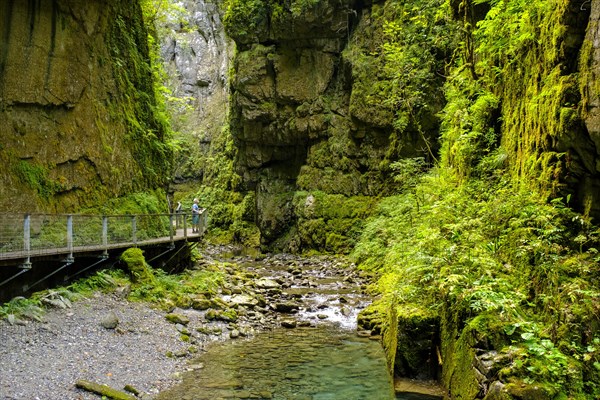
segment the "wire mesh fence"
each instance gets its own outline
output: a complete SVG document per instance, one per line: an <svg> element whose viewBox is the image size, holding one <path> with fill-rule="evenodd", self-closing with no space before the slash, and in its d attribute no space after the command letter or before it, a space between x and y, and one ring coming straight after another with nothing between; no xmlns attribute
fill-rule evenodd
<svg viewBox="0 0 600 400"><path fill-rule="evenodd" d="M0 213L0 258L6 259L32 255L71 253L78 251L106 249L127 245L138 245L151 242L170 241L204 233L207 221L207 214L204 209L200 217L200 232L191 233L192 223L192 216L186 213L168 214L104 215L62 214L16 214Z"/></svg>

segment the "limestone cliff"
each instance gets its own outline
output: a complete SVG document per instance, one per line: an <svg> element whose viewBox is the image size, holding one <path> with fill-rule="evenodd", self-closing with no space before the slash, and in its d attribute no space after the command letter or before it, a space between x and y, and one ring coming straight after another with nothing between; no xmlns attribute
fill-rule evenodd
<svg viewBox="0 0 600 400"><path fill-rule="evenodd" d="M165 123L158 115L153 85L146 28L139 3L135 1L100 0L96 1L64 0L29 1L9 0L0 4L0 136L0 159L3 165L0 175L0 209L16 211L71 211L135 191L163 187L169 174L170 152L165 142Z"/></svg>
<svg viewBox="0 0 600 400"><path fill-rule="evenodd" d="M394 191L394 166L397 159L420 157L433 164L439 156L443 167L456 171L462 180L493 165L510 170L514 179L550 198L561 197L588 215L598 216L599 177L597 141L597 58L595 4L578 1L559 1L530 5L534 10L528 24L512 25L501 17L487 14L491 7L486 1L475 4L451 1L454 22L439 16L442 2L336 1L245 2L230 0L225 17L226 29L237 45L232 86L231 127L238 151L237 164L245 189L256 194L256 220L266 244L284 237L291 248L319 247L337 250L350 246L356 228L347 212L353 196L377 196ZM326 207L330 196L336 196L337 216ZM506 38L505 43L495 42L498 37ZM457 67L450 76L450 65Z"/></svg>
<svg viewBox="0 0 600 400"><path fill-rule="evenodd" d="M168 77L168 84L177 100L170 107L173 120L173 129L179 133L178 137L184 144L184 149L176 155L174 174L174 183L195 182L197 189L199 184L212 185L213 181L209 159L213 156L215 139L221 136L223 127L227 125L229 85L228 78L232 47L222 25L219 7L217 3L201 0L187 0L178 3L180 8L170 11L161 30L161 54L165 64Z"/></svg>
<svg viewBox="0 0 600 400"><path fill-rule="evenodd" d="M279 240L291 249L314 248L342 251L349 249L358 234L361 220L368 214L370 199L390 192L394 187L390 164L402 157L423 157L431 161L430 140L435 137L439 123L435 115L443 106L440 77L432 79L428 110L399 128L395 123L398 116L394 105L381 99L382 81L390 87L392 78L383 71L383 63L376 54L381 52L385 19L398 12L396 4L383 2L365 3L353 0L332 1L252 2L230 1L225 18L226 29L237 45L232 83L231 128L238 151L237 166L246 190L256 194L256 220L265 244Z"/></svg>

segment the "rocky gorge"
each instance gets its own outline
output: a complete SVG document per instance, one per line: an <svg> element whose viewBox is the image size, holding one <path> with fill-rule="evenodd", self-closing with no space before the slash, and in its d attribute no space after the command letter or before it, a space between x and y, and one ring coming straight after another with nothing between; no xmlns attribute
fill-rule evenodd
<svg viewBox="0 0 600 400"><path fill-rule="evenodd" d="M210 296L199 296L185 308L173 306L166 310L153 308L150 304L127 301L129 289L126 285L108 293L97 292L91 296L65 305L54 304L42 321L19 321L14 326L2 320L0 335L3 344L0 354L3 370L0 380L0 399L92 399L97 397L74 387L75 381L83 379L121 389L127 385L139 391L139 398L150 399L177 382L183 372L201 368L194 360L211 341L245 340L265 331L284 328L288 330L315 327L320 324L333 325L369 337L372 331L356 330L357 313L368 304L369 296L365 294L365 278L344 261L325 257L303 258L290 255L236 256L215 249L207 251L198 269L216 263L224 263L225 280L217 294Z"/></svg>

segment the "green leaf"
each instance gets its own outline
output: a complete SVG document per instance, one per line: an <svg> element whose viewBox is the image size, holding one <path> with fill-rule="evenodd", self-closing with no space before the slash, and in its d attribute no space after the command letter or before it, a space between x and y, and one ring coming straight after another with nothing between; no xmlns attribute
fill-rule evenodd
<svg viewBox="0 0 600 400"><path fill-rule="evenodd" d="M522 339L526 340L524 341L529 341L533 339L535 336L535 334L531 332L526 332L521 334Z"/></svg>
<svg viewBox="0 0 600 400"><path fill-rule="evenodd" d="M518 326L518 324L510 324L512 325L505 326L504 329L505 334L509 335L509 336L513 334Z"/></svg>

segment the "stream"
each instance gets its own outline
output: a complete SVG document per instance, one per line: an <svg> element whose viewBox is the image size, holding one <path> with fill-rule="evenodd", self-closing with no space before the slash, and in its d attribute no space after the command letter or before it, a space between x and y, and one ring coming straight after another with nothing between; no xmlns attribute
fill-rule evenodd
<svg viewBox="0 0 600 400"><path fill-rule="evenodd" d="M243 317L234 325L230 324L222 330L244 330L243 325L261 321L262 327L254 325L253 334L231 340L212 341L191 361L179 384L159 394L157 400L273 399L278 400L380 400L402 399L413 400L435 400L441 397L404 393L395 397L393 382L387 371L385 356L378 338L356 333L356 319L358 312L368 304L370 299L364 292L364 280L346 264L333 258L299 258L287 255L270 256L266 258L218 254L220 260L235 264L254 276L257 287L256 291L266 299L265 307L253 306L238 311ZM233 300L233 296L227 292L220 297L227 302Z"/></svg>

